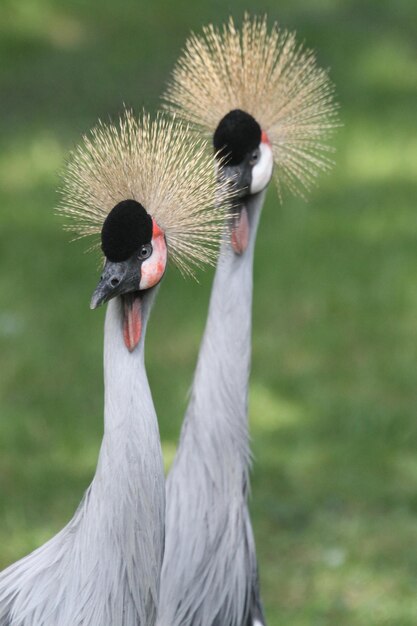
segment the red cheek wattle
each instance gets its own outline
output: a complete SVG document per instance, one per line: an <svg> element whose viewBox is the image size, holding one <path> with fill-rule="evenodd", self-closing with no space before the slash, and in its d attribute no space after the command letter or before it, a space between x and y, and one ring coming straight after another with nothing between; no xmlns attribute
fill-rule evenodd
<svg viewBox="0 0 417 626"><path fill-rule="evenodd" d="M142 333L142 321L141 302L140 297L129 294L124 299L124 309L123 330L124 342L129 351L132 352L138 344Z"/></svg>
<svg viewBox="0 0 417 626"><path fill-rule="evenodd" d="M266 143L267 145L271 145L270 139L269 138L266 132L263 129L261 136L261 143Z"/></svg>
<svg viewBox="0 0 417 626"><path fill-rule="evenodd" d="M159 237L164 237L164 233L155 221L154 219L153 221L153 230L152 235L153 239L155 239Z"/></svg>
<svg viewBox="0 0 417 626"><path fill-rule="evenodd" d="M163 264L159 263L151 268L146 268L146 270L142 271L141 278L141 288L149 288L155 286L160 280L162 276L163 272Z"/></svg>
<svg viewBox="0 0 417 626"><path fill-rule="evenodd" d="M152 240L153 252L150 258L142 263L141 272L140 289L148 289L158 284L164 274L167 260L167 249L165 239L162 233L160 234Z"/></svg>

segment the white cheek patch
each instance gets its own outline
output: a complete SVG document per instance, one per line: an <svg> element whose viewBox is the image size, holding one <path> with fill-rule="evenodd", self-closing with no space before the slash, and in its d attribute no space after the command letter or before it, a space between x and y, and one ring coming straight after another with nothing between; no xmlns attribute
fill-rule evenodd
<svg viewBox="0 0 417 626"><path fill-rule="evenodd" d="M253 194L260 192L267 186L271 179L273 167L273 157L272 150L269 144L262 142L260 145L260 157L257 163L252 170L252 180L250 188L250 193Z"/></svg>
<svg viewBox="0 0 417 626"><path fill-rule="evenodd" d="M165 240L163 236L157 236L152 241L153 252L150 257L143 262L141 268L141 274L140 289L142 290L150 288L159 283L165 271L167 260L167 248Z"/></svg>
<svg viewBox="0 0 417 626"><path fill-rule="evenodd" d="M263 626L263 625L260 621L256 619L253 623L253 626Z"/></svg>

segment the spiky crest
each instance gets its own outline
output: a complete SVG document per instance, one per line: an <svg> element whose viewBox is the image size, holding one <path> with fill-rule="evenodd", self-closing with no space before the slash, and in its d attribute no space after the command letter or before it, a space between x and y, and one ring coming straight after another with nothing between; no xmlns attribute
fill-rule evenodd
<svg viewBox="0 0 417 626"><path fill-rule="evenodd" d="M232 109L241 109L252 115L266 132L272 144L275 164L275 178L279 192L283 183L293 192L302 194L302 188L309 189L320 170L327 170L332 163L328 156L332 149L325 143L332 131L338 125L332 85L325 70L318 68L314 53L296 42L295 34L281 30L275 22L269 32L266 17L252 17L245 13L241 30L237 29L232 18L220 29L211 24L203 28L202 35L191 34L175 66L164 97L164 107L194 125L205 134L212 135L221 119Z"/></svg>
<svg viewBox="0 0 417 626"><path fill-rule="evenodd" d="M192 274L194 267L215 262L217 241L224 228L225 208L232 193L226 182L216 181L216 173L204 139L199 139L184 122L158 114L154 120L145 112L137 119L131 111L125 111L117 123L106 125L100 122L72 153L63 177L62 198L57 212L72 219L68 227L80 236L99 235L106 217L114 206L122 200L133 199L141 203L165 233L168 249L174 261L184 273Z"/></svg>

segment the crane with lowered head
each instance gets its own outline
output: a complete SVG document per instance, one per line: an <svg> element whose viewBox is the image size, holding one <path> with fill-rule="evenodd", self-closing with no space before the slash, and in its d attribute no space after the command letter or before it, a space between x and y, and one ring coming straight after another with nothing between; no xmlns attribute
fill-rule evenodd
<svg viewBox="0 0 417 626"><path fill-rule="evenodd" d="M80 235L101 235L101 247L106 262L91 302L92 309L108 301L104 333L104 433L95 475L71 521L46 544L0 573L0 626L151 626L155 623L164 543L165 490L159 430L144 363L144 342L147 323L155 295L170 256L186 274L195 266L215 260L214 244L223 226L223 209L213 206L215 193L219 194L211 160L204 143L190 133L184 125L160 116L153 120L145 113L138 119L126 111L117 124L104 125L100 123L73 153L64 179L61 212L73 219L71 227Z"/></svg>

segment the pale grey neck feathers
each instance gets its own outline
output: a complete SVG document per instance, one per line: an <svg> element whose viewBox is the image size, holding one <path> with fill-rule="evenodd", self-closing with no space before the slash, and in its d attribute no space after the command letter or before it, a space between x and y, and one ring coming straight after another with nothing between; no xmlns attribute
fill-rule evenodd
<svg viewBox="0 0 417 626"><path fill-rule="evenodd" d="M256 231L265 192L247 199L251 226L249 246L242 256L235 255L229 243L223 242L213 286L207 322L177 454L167 482L166 548L162 573L158 626L214 626L246 626L256 574L256 557L247 505L248 472L250 461L247 416L247 393L251 353L252 276Z"/></svg>
<svg viewBox="0 0 417 626"><path fill-rule="evenodd" d="M160 571L163 553L164 492L163 469L158 427L144 366L144 333L136 350L130 354L123 343L120 299L116 298L108 304L105 327L104 365L105 375L105 430L96 474L76 513L67 526L47 543L0 574L0 626L107 626L119 624L125 626L149 626L155 623Z"/></svg>

